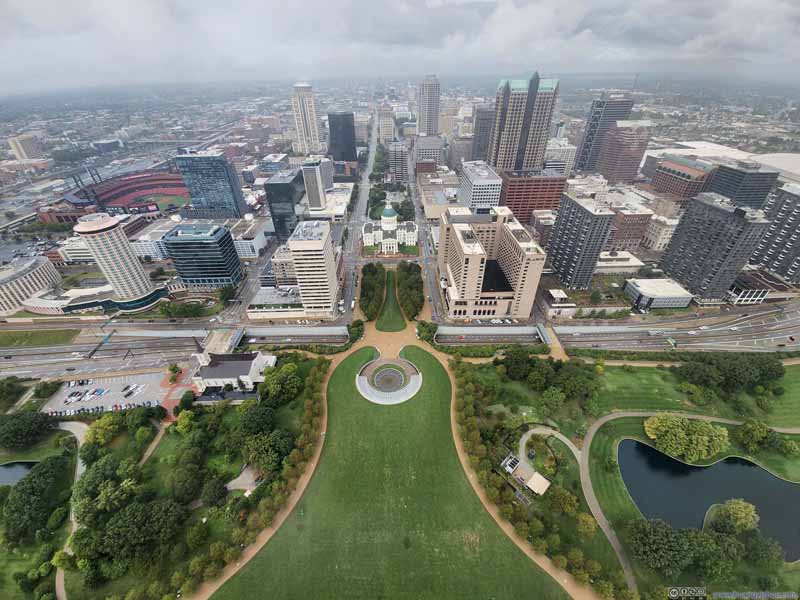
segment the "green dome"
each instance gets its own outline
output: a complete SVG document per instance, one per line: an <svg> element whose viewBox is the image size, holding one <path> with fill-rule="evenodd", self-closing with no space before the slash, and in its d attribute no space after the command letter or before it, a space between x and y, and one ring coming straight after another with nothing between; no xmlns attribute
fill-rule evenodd
<svg viewBox="0 0 800 600"><path fill-rule="evenodd" d="M382 217L386 217L388 218L395 217L397 216L397 212L395 211L391 205L386 205L382 213Z"/></svg>

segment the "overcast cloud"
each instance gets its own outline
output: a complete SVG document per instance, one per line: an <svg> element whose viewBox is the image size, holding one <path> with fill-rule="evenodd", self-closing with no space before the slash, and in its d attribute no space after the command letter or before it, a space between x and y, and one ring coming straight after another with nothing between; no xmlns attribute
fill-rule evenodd
<svg viewBox="0 0 800 600"><path fill-rule="evenodd" d="M797 79L800 60L800 0L560 0L475 2L459 0L311 0L293 1L219 0L0 0L0 95L91 85L186 81L255 80L374 76L413 76L432 71L442 76L508 74L538 70L543 73L627 72L636 70L683 71L774 79L782 76Z"/></svg>

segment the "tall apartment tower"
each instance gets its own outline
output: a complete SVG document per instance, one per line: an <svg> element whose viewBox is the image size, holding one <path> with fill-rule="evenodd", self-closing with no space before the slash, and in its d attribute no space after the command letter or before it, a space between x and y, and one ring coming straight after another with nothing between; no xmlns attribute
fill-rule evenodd
<svg viewBox="0 0 800 600"><path fill-rule="evenodd" d="M770 192L778 180L779 172L761 168L757 162L740 161L734 164L721 164L713 171L707 190L728 197L734 205L755 209L761 209L764 205Z"/></svg>
<svg viewBox="0 0 800 600"><path fill-rule="evenodd" d="M467 207L477 214L488 214L491 208L499 205L502 187L502 179L492 168L482 161L463 162L459 183L459 188L457 193L458 203Z"/></svg>
<svg viewBox="0 0 800 600"><path fill-rule="evenodd" d="M597 159L605 132L618 121L629 119L633 105L633 100L621 94L612 94L593 101L588 114L581 142L580 142L575 165L575 170L591 172L596 171Z"/></svg>
<svg viewBox="0 0 800 600"><path fill-rule="evenodd" d="M507 207L491 207L488 214L476 214L463 206L450 206L440 216L440 238L437 262L440 279L445 281L445 302L449 318L464 319L487 317L509 317L527 320L530 316L539 281L545 263L545 253Z"/></svg>
<svg viewBox="0 0 800 600"><path fill-rule="evenodd" d="M627 120L625 121L618 121L605 132L597 160L596 170L605 177L609 184L624 183L632 183L637 179L639 167L642 161L649 142L652 123L648 120Z"/></svg>
<svg viewBox="0 0 800 600"><path fill-rule="evenodd" d="M763 267L792 283L796 284L800 283L800 184L785 184L771 196L766 207L766 214L771 223L766 233L757 247L750 260L752 264Z"/></svg>
<svg viewBox="0 0 800 600"><path fill-rule="evenodd" d="M496 96L494 119L486 161L492 166L500 170L540 170L543 165L553 110L558 93L558 79L540 79L536 72L530 80L500 80Z"/></svg>
<svg viewBox="0 0 800 600"><path fill-rule="evenodd" d="M471 160L487 160L488 149L490 143L492 127L494 120L494 108L490 106L481 106L475 108L473 118L473 140Z"/></svg>
<svg viewBox="0 0 800 600"><path fill-rule="evenodd" d="M186 152L175 157L174 161L190 194L191 204L183 209L184 216L196 218L242 218L247 211L238 176L235 169L222 152L216 151L202 151L200 152Z"/></svg>
<svg viewBox="0 0 800 600"><path fill-rule="evenodd" d="M312 157L303 164L302 171L306 194L310 208L315 209L320 209L326 207L326 191L334 188L333 176L334 170L332 161L323 157Z"/></svg>
<svg viewBox="0 0 800 600"><path fill-rule="evenodd" d="M311 84L305 83L298 83L293 86L292 104L298 143L302 154L310 154L321 150L320 123L317 115L316 104Z"/></svg>
<svg viewBox="0 0 800 600"><path fill-rule="evenodd" d="M418 92L418 102L417 135L437 135L439 131L438 129L440 98L440 84L438 78L434 75L428 75L419 83Z"/></svg>
<svg viewBox="0 0 800 600"><path fill-rule="evenodd" d="M689 203L672 237L660 264L661 268L671 277L686 287L702 300L717 301L724 299L728 290L757 247L770 224L761 211L737 207L726 198L716 193L702 193Z"/></svg>
<svg viewBox="0 0 800 600"><path fill-rule="evenodd" d="M350 162L357 161L355 123L354 114L351 112L332 112L328 114L328 121L330 134L329 137L328 152L334 161L343 161Z"/></svg>
<svg viewBox="0 0 800 600"><path fill-rule="evenodd" d="M508 207L519 221L526 224L531 223L534 211L557 211L560 203L561 197L566 186L567 178L556 170L544 169L540 171L504 171L500 173L502 180L502 189L500 197L500 205Z"/></svg>
<svg viewBox="0 0 800 600"><path fill-rule="evenodd" d="M201 223L189 224L183 223L172 229L163 239L168 254L172 260L179 278L184 285L194 290L209 290L238 285L244 275L231 233L225 226L209 223Z"/></svg>
<svg viewBox="0 0 800 600"><path fill-rule="evenodd" d="M118 300L133 300L145 296L155 289L135 253L117 218L104 213L95 213L80 217L74 228L74 232L83 239L99 268L113 289Z"/></svg>
<svg viewBox="0 0 800 600"><path fill-rule="evenodd" d="M303 307L307 314L311 316L329 317L334 315L337 297L337 271L329 223L325 221L305 221L298 223L287 244L291 253Z"/></svg>
<svg viewBox="0 0 800 600"><path fill-rule="evenodd" d="M43 157L43 153L36 136L32 134L22 134L8 139L9 145L14 155L17 160L25 160Z"/></svg>
<svg viewBox="0 0 800 600"><path fill-rule="evenodd" d="M393 142L388 145L388 160L390 176L393 183L407 183L408 179L408 150L404 142Z"/></svg>
<svg viewBox="0 0 800 600"><path fill-rule="evenodd" d="M564 285L570 289L588 289L599 256L610 234L614 218L614 213L590 197L579 197L573 192L564 192L548 246L549 263Z"/></svg>

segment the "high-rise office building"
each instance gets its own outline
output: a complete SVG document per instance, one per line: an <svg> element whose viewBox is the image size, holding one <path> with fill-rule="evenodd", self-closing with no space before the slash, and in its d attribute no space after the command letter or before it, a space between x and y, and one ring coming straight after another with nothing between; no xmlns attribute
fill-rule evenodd
<svg viewBox="0 0 800 600"><path fill-rule="evenodd" d="M473 145L473 140L472 136L467 136L463 137L455 137L450 139L447 150L447 162L449 167L457 172L461 171L462 162L471 160L472 149Z"/></svg>
<svg viewBox="0 0 800 600"><path fill-rule="evenodd" d="M577 151L576 146L570 144L566 138L553 138L547 141L543 168L556 171L568 177L571 176L574 166Z"/></svg>
<svg viewBox="0 0 800 600"><path fill-rule="evenodd" d="M537 72L529 80L501 80L497 89L494 119L487 156L487 163L500 170L537 170L542 169L553 110L558 93L558 79L540 79Z"/></svg>
<svg viewBox="0 0 800 600"><path fill-rule="evenodd" d="M566 185L567 178L556 170L544 169L540 171L501 171L502 187L499 205L508 207L519 221L526 224L531 223L532 216L534 211L557 211Z"/></svg>
<svg viewBox="0 0 800 600"><path fill-rule="evenodd" d="M43 157L43 152L37 138L34 134L23 134L8 139L11 150L17 160L27 160Z"/></svg>
<svg viewBox="0 0 800 600"><path fill-rule="evenodd" d="M311 316L328 317L334 315L337 298L337 271L329 223L325 221L305 221L298 223L287 244L291 253L296 277L304 310Z"/></svg>
<svg viewBox="0 0 800 600"><path fill-rule="evenodd" d="M356 138L354 114L351 112L332 112L328 114L328 123L330 133L328 147L328 152L334 161L346 161L350 162L358 160L356 146Z"/></svg>
<svg viewBox="0 0 800 600"><path fill-rule="evenodd" d="M563 194L548 246L549 263L563 284L570 289L588 289L599 256L610 234L615 214L592 198L578 196L569 190Z"/></svg>
<svg viewBox="0 0 800 600"><path fill-rule="evenodd" d="M208 290L237 285L243 278L243 273L232 235L228 229L221 225L206 223L208 224L179 224L163 237L163 241L169 256L172 260L180 281L189 288L197 290Z"/></svg>
<svg viewBox="0 0 800 600"><path fill-rule="evenodd" d="M117 300L134 300L150 294L154 288L135 253L118 219L105 213L94 213L79 218L73 231L83 239L99 268L113 289Z"/></svg>
<svg viewBox="0 0 800 600"><path fill-rule="evenodd" d="M414 139L414 152L415 162L430 160L434 160L438 166L444 164L444 141L442 137L437 135L430 136L418 137Z"/></svg>
<svg viewBox="0 0 800 600"><path fill-rule="evenodd" d="M462 170L459 180L459 187L457 195L458 203L468 208L477 214L488 214L491 208L499 205L502 187L502 180L498 174L483 161L470 161L462 164Z"/></svg>
<svg viewBox="0 0 800 600"><path fill-rule="evenodd" d="M651 185L656 192L667 193L682 198L692 198L706 189L713 169L712 164L677 156L663 156L658 164L652 178Z"/></svg>
<svg viewBox="0 0 800 600"><path fill-rule="evenodd" d="M462 206L450 206L440 216L440 231L437 263L440 279L446 282L444 293L448 318L465 319L488 317L505 317L529 319L545 260L545 253L525 229L513 216L507 207L492 207L488 214L477 214Z"/></svg>
<svg viewBox="0 0 800 600"><path fill-rule="evenodd" d="M729 199L734 205L755 209L762 209L770 192L775 185L779 176L779 172L763 168L756 162L740 161L734 164L721 164L714 170L707 188L710 192L717 193Z"/></svg>
<svg viewBox="0 0 800 600"><path fill-rule="evenodd" d="M408 150L405 142L390 142L387 147L389 171L391 179L393 183L401 183L406 184L408 181Z"/></svg>
<svg viewBox="0 0 800 600"><path fill-rule="evenodd" d="M757 247L750 260L752 264L761 266L790 282L796 284L800 283L800 184L784 184L771 195L765 209L767 217L771 222L770 226Z"/></svg>
<svg viewBox="0 0 800 600"><path fill-rule="evenodd" d="M491 106L480 106L475 108L473 116L473 145L472 149L471 160L487 160L488 151L494 119L494 108Z"/></svg>
<svg viewBox="0 0 800 600"><path fill-rule="evenodd" d="M283 239L289 238L298 221L296 208L305 191L305 187L302 168L281 171L272 176L264 185L266 198L276 234Z"/></svg>
<svg viewBox="0 0 800 600"><path fill-rule="evenodd" d="M637 179L638 171L649 142L652 123L648 120L637 120L633 121L618 121L605 132L600 150L597 157L596 170L611 184L623 182L631 183Z"/></svg>
<svg viewBox="0 0 800 600"><path fill-rule="evenodd" d="M440 93L440 85L439 81L435 75L428 75L419 83L418 92L418 102L417 135L436 135L439 131L438 127L439 117Z"/></svg>
<svg viewBox="0 0 800 600"><path fill-rule="evenodd" d="M320 122L317 115L316 104L311 84L306 83L296 83L293 88L292 103L297 139L300 151L304 154L310 154L321 150Z"/></svg>
<svg viewBox="0 0 800 600"><path fill-rule="evenodd" d="M195 218L242 218L247 210L238 176L235 169L222 152L214 151L202 151L200 152L186 152L175 156L174 161L190 194L191 203L182 210L184 216Z"/></svg>
<svg viewBox="0 0 800 600"><path fill-rule="evenodd" d="M333 189L334 185L333 177L334 171L332 160L322 157L312 157L303 164L302 171L306 195L310 208L315 209L324 208L326 205L326 191Z"/></svg>
<svg viewBox="0 0 800 600"><path fill-rule="evenodd" d="M661 268L671 277L686 287L699 298L712 301L722 300L739 273L753 253L770 225L763 212L736 206L723 196L713 193L701 193L689 203L672 237L660 264Z"/></svg>
<svg viewBox="0 0 800 600"><path fill-rule="evenodd" d="M378 111L377 117L378 119L378 140L380 143L387 144L395 139L395 128L394 113L391 107L381 107Z"/></svg>
<svg viewBox="0 0 800 600"><path fill-rule="evenodd" d="M596 171L597 159L605 132L618 121L629 119L633 105L633 100L621 94L610 94L594 100L591 105L577 155L575 170L591 172Z"/></svg>

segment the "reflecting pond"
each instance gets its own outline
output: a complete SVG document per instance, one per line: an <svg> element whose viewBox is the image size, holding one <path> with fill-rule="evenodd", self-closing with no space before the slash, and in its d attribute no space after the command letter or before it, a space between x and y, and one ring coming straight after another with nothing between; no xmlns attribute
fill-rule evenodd
<svg viewBox="0 0 800 600"><path fill-rule="evenodd" d="M12 462L0 465L0 485L14 485L27 474L35 466L36 462Z"/></svg>
<svg viewBox="0 0 800 600"><path fill-rule="evenodd" d="M788 561L800 560L800 521L797 517L797 508L800 504L800 485L786 482L751 462L737 458L729 458L708 467L695 467L686 465L638 441L627 439L619 442L618 461L623 480L638 509L648 518L660 518L676 528L701 527L706 512L710 505L723 502L731 498L741 498L755 505L760 518L760 530L766 535L779 541L784 549Z"/></svg>

